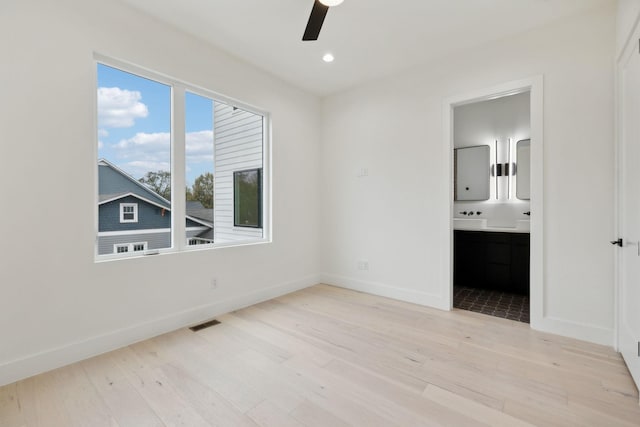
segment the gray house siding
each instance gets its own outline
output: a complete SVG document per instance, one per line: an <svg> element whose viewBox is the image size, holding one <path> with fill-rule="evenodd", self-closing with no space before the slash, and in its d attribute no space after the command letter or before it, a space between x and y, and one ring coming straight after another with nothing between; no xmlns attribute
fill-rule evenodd
<svg viewBox="0 0 640 427"><path fill-rule="evenodd" d="M99 236L98 243L98 255L114 254L114 245L120 244L147 243L147 250L167 248L171 246L171 233L168 231L165 232L132 234L111 236ZM186 240L196 237L204 231L200 228L196 230L186 230ZM188 220L187 227L202 227L202 225Z"/></svg>
<svg viewBox="0 0 640 427"><path fill-rule="evenodd" d="M143 244L146 250L162 249L171 247L171 218L170 203L156 193L105 160L100 160L99 165L99 196L101 203L99 207L98 242L97 247L98 255L105 255L117 253L115 245L127 245L128 253L136 253L134 244ZM186 217L186 229L185 243L195 236L207 236L212 234L212 218L198 222ZM120 222L120 207L122 203L137 204L137 222ZM191 208L198 208L202 205L196 206L192 203Z"/></svg>
<svg viewBox="0 0 640 427"><path fill-rule="evenodd" d="M203 224L199 223L198 223L187 218L186 222L186 226L187 228L194 227L203 227Z"/></svg>
<svg viewBox="0 0 640 427"><path fill-rule="evenodd" d="M145 202L133 196L129 196L100 205L99 211L99 232L112 231L129 231L145 229L170 228L171 224L171 213L170 211ZM132 223L120 223L120 203L136 203L138 206L138 222Z"/></svg>
<svg viewBox="0 0 640 427"><path fill-rule="evenodd" d="M171 246L171 232L161 232L159 233L146 233L111 236L99 236L98 243L98 255L114 254L114 245L115 244L147 243L147 250L167 248Z"/></svg>
<svg viewBox="0 0 640 427"><path fill-rule="evenodd" d="M99 194L104 195L130 193L129 192L137 194L151 201L168 207L166 200L161 197L156 193L145 186L139 183L132 177L124 175L120 172L106 165L99 164L98 172L99 174Z"/></svg>

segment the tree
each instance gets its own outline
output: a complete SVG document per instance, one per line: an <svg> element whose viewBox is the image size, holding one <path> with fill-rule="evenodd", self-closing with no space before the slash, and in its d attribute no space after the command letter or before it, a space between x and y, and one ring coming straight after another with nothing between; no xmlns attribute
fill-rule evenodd
<svg viewBox="0 0 640 427"><path fill-rule="evenodd" d="M171 195L171 172L161 170L156 172L152 171L146 173L143 177L138 181L146 185L161 196L170 201Z"/></svg>
<svg viewBox="0 0 640 427"><path fill-rule="evenodd" d="M213 208L214 176L210 171L197 177L194 182L192 189L187 191L187 200L200 201L203 206L208 209Z"/></svg>

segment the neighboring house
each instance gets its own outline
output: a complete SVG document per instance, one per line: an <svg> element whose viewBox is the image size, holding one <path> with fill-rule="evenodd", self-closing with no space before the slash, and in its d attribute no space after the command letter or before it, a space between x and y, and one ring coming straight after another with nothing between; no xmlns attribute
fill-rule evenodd
<svg viewBox="0 0 640 427"><path fill-rule="evenodd" d="M98 162L99 178L99 210L98 255L135 252L171 247L171 203L148 187L106 160L100 158ZM186 238L189 245L213 243L213 213L211 209L206 209L198 202L187 202Z"/></svg>
<svg viewBox="0 0 640 427"><path fill-rule="evenodd" d="M214 125L216 132L214 143L215 154L214 159L215 178L214 183L214 209L207 209L198 201L186 201L186 244L192 245L249 241L263 238L262 186L263 182L263 139L264 125L262 116L221 102L215 102ZM171 203L154 191L108 161L101 158L98 162L99 170L99 210L98 255L136 252L171 247Z"/></svg>
<svg viewBox="0 0 640 427"><path fill-rule="evenodd" d="M186 214L188 218L193 218L194 221L200 221L211 226L206 230L189 239L189 245L195 245L200 244L213 243L213 238L214 234L213 229L213 220L214 216L213 209L205 208L200 201L186 201Z"/></svg>

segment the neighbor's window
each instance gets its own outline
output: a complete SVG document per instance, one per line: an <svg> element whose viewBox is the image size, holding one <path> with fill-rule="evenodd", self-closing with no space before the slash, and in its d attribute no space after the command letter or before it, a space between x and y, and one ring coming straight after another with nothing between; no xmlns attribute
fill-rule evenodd
<svg viewBox="0 0 640 427"><path fill-rule="evenodd" d="M199 87L113 60L99 59L97 63L97 98L98 190L96 254L100 257L126 256L143 253L154 253L262 241L269 236L263 226L269 198L263 188L268 188L269 168L265 155L268 151L265 114L252 110ZM184 163L184 174L172 175L174 167L182 171L182 167L172 164L171 152ZM184 133L176 134L171 127L172 122L184 124ZM176 213L174 206L175 200L184 200L186 209Z"/></svg>
<svg viewBox="0 0 640 427"><path fill-rule="evenodd" d="M125 253L129 252L129 245L127 244L117 244L115 245L114 246L114 252L119 254L121 253Z"/></svg>
<svg viewBox="0 0 640 427"><path fill-rule="evenodd" d="M147 248L148 242L140 242L136 243L114 244L114 253L119 254L123 253L136 252L145 251Z"/></svg>
<svg viewBox="0 0 640 427"><path fill-rule="evenodd" d="M147 242L142 242L140 243L134 243L131 245L134 252L143 251L147 249Z"/></svg>
<svg viewBox="0 0 640 427"><path fill-rule="evenodd" d="M120 223L134 222L138 222L138 204L134 203L120 203Z"/></svg>
<svg viewBox="0 0 640 427"><path fill-rule="evenodd" d="M254 169L252 170L238 171L234 173L234 226L239 227L247 227L258 228L262 226L261 223L262 188L261 169Z"/></svg>

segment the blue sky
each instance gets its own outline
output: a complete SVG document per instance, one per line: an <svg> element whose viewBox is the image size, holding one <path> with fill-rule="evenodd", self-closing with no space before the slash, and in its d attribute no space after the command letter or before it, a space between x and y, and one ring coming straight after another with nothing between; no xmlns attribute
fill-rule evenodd
<svg viewBox="0 0 640 427"><path fill-rule="evenodd" d="M99 158L105 158L138 179L149 171L170 170L171 90L169 86L112 68L98 63L98 122ZM192 185L196 177L205 172L213 172L213 100L187 92L186 101L186 175L187 185Z"/></svg>

